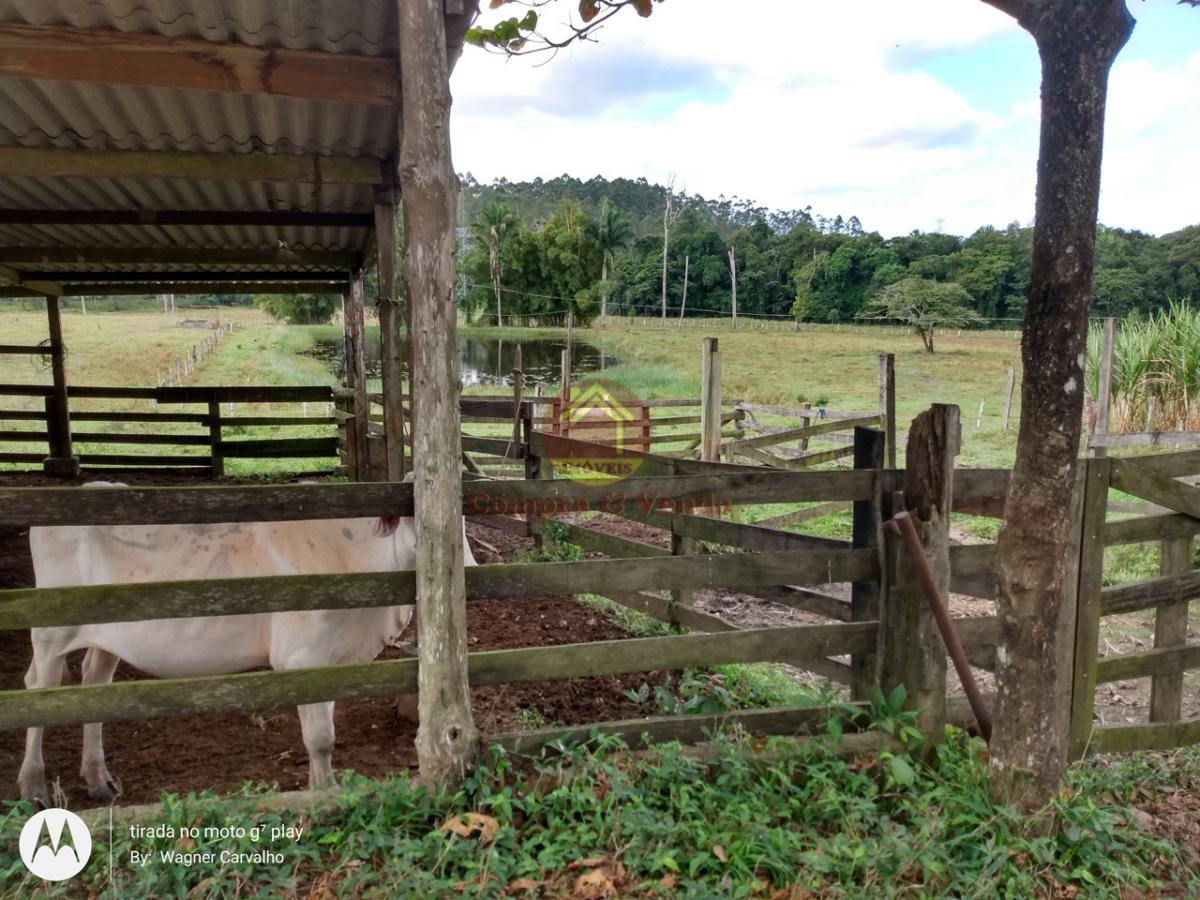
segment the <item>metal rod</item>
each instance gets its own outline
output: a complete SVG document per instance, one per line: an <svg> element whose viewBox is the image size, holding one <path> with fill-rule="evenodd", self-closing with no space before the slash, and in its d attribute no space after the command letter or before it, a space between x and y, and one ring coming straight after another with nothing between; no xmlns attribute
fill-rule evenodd
<svg viewBox="0 0 1200 900"><path fill-rule="evenodd" d="M992 732L992 720L976 682L964 649L941 598L940 590L911 517L907 511L900 509L886 525L894 532L900 534L909 551L925 591L928 602L977 722L983 739L990 743Z"/></svg>

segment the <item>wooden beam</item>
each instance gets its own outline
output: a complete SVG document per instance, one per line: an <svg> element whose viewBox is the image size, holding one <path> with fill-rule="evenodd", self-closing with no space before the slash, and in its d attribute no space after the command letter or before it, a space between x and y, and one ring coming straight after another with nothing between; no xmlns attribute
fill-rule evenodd
<svg viewBox="0 0 1200 900"><path fill-rule="evenodd" d="M342 274L357 264L357 253L338 250L320 250L299 248L255 249L148 247L81 247L55 246L35 247L0 247L0 263L27 265L46 264L146 264L310 266L338 269ZM63 280L59 273L48 273L48 277ZM33 276L26 273L25 280L32 280Z"/></svg>
<svg viewBox="0 0 1200 900"><path fill-rule="evenodd" d="M130 285L98 283L94 284L68 284L63 286L62 297L120 296L140 296L169 291L176 294L337 294L349 289L347 282L295 281L273 282L158 282ZM0 289L1 297L5 289Z"/></svg>
<svg viewBox="0 0 1200 900"><path fill-rule="evenodd" d="M377 106L394 106L398 95L398 72L395 58L277 48L269 49L239 44L177 38L162 35L64 27L66 26L0 25L0 76L268 95Z"/></svg>
<svg viewBox="0 0 1200 900"><path fill-rule="evenodd" d="M53 209L0 209L0 224L33 225L111 225L134 226L225 226L367 228L373 225L372 213L311 211L303 210L184 210L124 209L94 210Z"/></svg>
<svg viewBox="0 0 1200 900"><path fill-rule="evenodd" d="M276 672L257 672L211 677L116 682L112 684L0 691L0 730L109 721L134 720L223 711L272 708L339 699L352 699L410 693L417 687L419 662L415 658ZM714 665L811 658L858 651L874 640L875 622L851 625L814 626L610 641L471 653L468 660L470 686L533 682Z"/></svg>
<svg viewBox="0 0 1200 900"><path fill-rule="evenodd" d="M369 156L323 156L298 154L175 152L8 147L0 147L0 177L7 179L22 177L42 179L68 177L103 179L110 178L288 182L319 184L343 184L380 185L383 178L380 160Z"/></svg>
<svg viewBox="0 0 1200 900"><path fill-rule="evenodd" d="M1117 489L1200 520L1200 488L1180 482L1131 460L1113 460L1111 482Z"/></svg>
<svg viewBox="0 0 1200 900"><path fill-rule="evenodd" d="M327 282L326 292L335 293L334 285L342 286L348 284L348 275L345 271L331 272L286 269L250 271L222 270L212 271L182 271L173 269L157 271L90 271L86 270L32 271L22 273L27 279L44 281L52 278L64 285L64 293L70 283L159 286L169 284L197 282L201 283L264 284L272 282Z"/></svg>

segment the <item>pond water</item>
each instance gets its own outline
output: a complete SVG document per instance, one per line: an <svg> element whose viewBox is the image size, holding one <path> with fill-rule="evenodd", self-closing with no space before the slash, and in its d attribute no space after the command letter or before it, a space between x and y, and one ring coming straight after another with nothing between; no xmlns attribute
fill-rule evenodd
<svg viewBox="0 0 1200 900"><path fill-rule="evenodd" d="M461 375L464 386L511 386L516 346L521 346L526 385L557 385L560 379L561 355L566 345L564 340L545 339L517 341L494 338L487 339L459 336L457 341ZM572 352L572 379L595 373L616 365L617 359L591 343L575 340ZM317 339L308 354L323 360L340 379L344 367L342 341L333 339ZM367 341L367 374L369 378L380 378L379 344ZM402 344L400 348L402 364L407 372L406 347Z"/></svg>

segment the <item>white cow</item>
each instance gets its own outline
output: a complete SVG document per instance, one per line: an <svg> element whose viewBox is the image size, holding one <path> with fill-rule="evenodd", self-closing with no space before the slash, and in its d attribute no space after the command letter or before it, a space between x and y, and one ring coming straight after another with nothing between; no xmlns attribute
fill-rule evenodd
<svg viewBox="0 0 1200 900"><path fill-rule="evenodd" d="M29 534L38 588L222 578L397 571L415 567L415 533L412 519L355 518L261 523L197 525L34 527ZM378 608L253 614L36 628L32 630L33 660L25 680L27 689L61 685L68 652L86 649L81 679L84 684L108 683L121 659L154 677L167 678L228 674L267 666L279 670L371 661L387 645L397 642L413 617L412 605ZM332 781L331 755L334 745L333 701L298 706L304 743L309 755L309 784L316 786ZM107 802L120 791L105 765L100 724L84 725L81 771L93 800ZM42 750L42 728L29 728L19 783L22 799L49 803ZM475 565L464 531L465 565Z"/></svg>

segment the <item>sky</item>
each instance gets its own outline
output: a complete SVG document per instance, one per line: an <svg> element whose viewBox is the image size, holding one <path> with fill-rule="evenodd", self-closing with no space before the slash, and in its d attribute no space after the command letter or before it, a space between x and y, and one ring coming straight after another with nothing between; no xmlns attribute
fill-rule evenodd
<svg viewBox="0 0 1200 900"><path fill-rule="evenodd" d="M452 132L456 168L481 180L523 180L561 175L644 178L711 198L739 196L776 209L811 208L826 217L857 215L865 228L888 236L922 230L969 234L980 226L1032 221L1038 140L1040 67L1034 41L1014 21L978 0L666 0L645 20L626 10L597 34L597 40L550 55L508 59L468 46L454 74ZM1108 225L1163 234L1200 221L1200 11L1169 0L1127 0L1138 25L1111 72L1099 220ZM557 0L540 9L544 29L551 32L578 4ZM513 5L483 19L524 12Z"/></svg>

